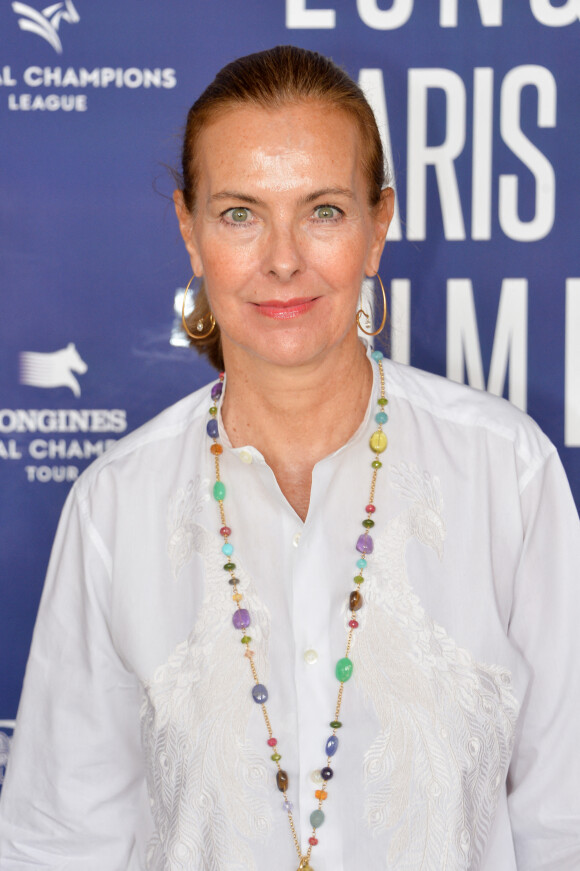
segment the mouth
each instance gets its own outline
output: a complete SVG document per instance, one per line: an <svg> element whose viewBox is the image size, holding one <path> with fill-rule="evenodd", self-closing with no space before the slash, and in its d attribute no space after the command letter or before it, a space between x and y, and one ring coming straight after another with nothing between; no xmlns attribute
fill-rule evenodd
<svg viewBox="0 0 580 871"><path fill-rule="evenodd" d="M275 319L284 320L294 318L299 316L310 310L319 297L313 297L311 298L301 298L286 300L285 301L277 300L266 301L254 304L257 310L265 316Z"/></svg>

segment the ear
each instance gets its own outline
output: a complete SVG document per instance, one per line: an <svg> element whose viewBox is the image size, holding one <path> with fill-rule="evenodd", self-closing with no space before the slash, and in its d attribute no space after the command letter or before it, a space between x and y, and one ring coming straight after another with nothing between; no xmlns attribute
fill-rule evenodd
<svg viewBox="0 0 580 871"><path fill-rule="evenodd" d="M203 267L198 248L194 237L193 226L193 219L192 215L185 205L182 190L175 190L173 196L174 205L182 237L189 255L193 272L196 277L203 275Z"/></svg>
<svg viewBox="0 0 580 871"><path fill-rule="evenodd" d="M365 267L365 272L369 277L375 275L378 271L382 254L386 240L387 232L393 216L394 210L395 194L392 188L388 187L383 190L381 194L381 199L375 208L373 216L374 222L374 238L371 244Z"/></svg>

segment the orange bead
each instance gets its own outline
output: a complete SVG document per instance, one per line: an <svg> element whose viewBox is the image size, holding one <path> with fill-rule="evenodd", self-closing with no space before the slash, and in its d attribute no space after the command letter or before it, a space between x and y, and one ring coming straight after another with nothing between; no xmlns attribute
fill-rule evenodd
<svg viewBox="0 0 580 871"><path fill-rule="evenodd" d="M326 799L328 794L327 793L324 789L320 790L316 790L315 795L316 798L320 800L324 800Z"/></svg>
<svg viewBox="0 0 580 871"><path fill-rule="evenodd" d="M223 451L223 447L219 444L215 443L210 448L211 453L215 455L221 455Z"/></svg>

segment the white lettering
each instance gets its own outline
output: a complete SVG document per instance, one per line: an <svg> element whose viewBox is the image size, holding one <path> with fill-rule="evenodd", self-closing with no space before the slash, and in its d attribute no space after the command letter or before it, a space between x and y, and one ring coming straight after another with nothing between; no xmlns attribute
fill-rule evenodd
<svg viewBox="0 0 580 871"><path fill-rule="evenodd" d="M16 440L10 439L5 443L0 440L0 459L4 459L17 460L22 458L22 455L18 449Z"/></svg>
<svg viewBox="0 0 580 871"><path fill-rule="evenodd" d="M395 209L388 236L389 241L399 241L402 237L399 205L396 190L396 180L394 174L391 140L388 119L386 97L382 69L361 69L359 75L359 84L374 112L380 134L387 163L391 173L390 186L395 190Z"/></svg>
<svg viewBox="0 0 580 871"><path fill-rule="evenodd" d="M17 85L16 79L12 78L11 70L10 66L7 65L2 68L0 75L0 86L13 87Z"/></svg>
<svg viewBox="0 0 580 871"><path fill-rule="evenodd" d="M35 409L0 409L0 432L6 433L17 432L41 432L45 433L60 432L108 432L121 433L127 429L126 409L59 409L55 410L43 409L39 410Z"/></svg>
<svg viewBox="0 0 580 871"><path fill-rule="evenodd" d="M41 483L47 483L52 481L58 483L67 482L71 482L77 479L79 471L77 467L71 466L50 467L48 466L25 466L25 472L29 482L37 481Z"/></svg>
<svg viewBox="0 0 580 871"><path fill-rule="evenodd" d="M525 411L527 406L527 298L528 294L527 279L503 279L493 345L487 390L497 396L503 395L507 371L509 362L509 376L508 397L513 404ZM447 378L463 384L466 370L468 384L479 389L485 389L481 351L477 326L472 284L469 279L449 279L447 286Z"/></svg>
<svg viewBox="0 0 580 871"><path fill-rule="evenodd" d="M163 87L167 89L175 88L177 83L176 70L172 68L167 68L163 70Z"/></svg>
<svg viewBox="0 0 580 871"><path fill-rule="evenodd" d="M40 86L43 82L42 73L42 69L37 66L33 66L27 68L24 72L23 76L25 84L31 87L36 87Z"/></svg>
<svg viewBox="0 0 580 871"><path fill-rule="evenodd" d="M568 278L566 282L566 329L565 352L565 431L564 444L569 447L580 447L580 278Z"/></svg>
<svg viewBox="0 0 580 871"><path fill-rule="evenodd" d="M491 239L492 173L493 110L493 68L475 68L474 73L474 84L472 178L472 194L471 237L477 240L487 240Z"/></svg>
<svg viewBox="0 0 580 871"><path fill-rule="evenodd" d="M391 284L391 321L390 342L391 360L410 365L410 338L411 328L410 323L411 289L410 281L406 279L392 279Z"/></svg>
<svg viewBox="0 0 580 871"><path fill-rule="evenodd" d="M143 74L141 70L133 67L124 71L123 76L123 81L124 85L130 88L138 88L142 86L143 82Z"/></svg>
<svg viewBox="0 0 580 871"><path fill-rule="evenodd" d="M409 19L413 11L413 0L393 0L391 7L388 9L380 9L376 0L357 0L357 7L360 18L368 27L378 30L389 30L396 29L404 25Z"/></svg>
<svg viewBox="0 0 580 871"><path fill-rule="evenodd" d="M503 0L477 0L478 7L482 23L485 27L502 26L502 6ZM457 27L458 15L458 0L441 0L440 5L440 27Z"/></svg>
<svg viewBox="0 0 580 871"><path fill-rule="evenodd" d="M10 111L56 111L60 110L69 112L72 111L82 112L87 110L87 99L86 94L51 94L44 96L40 94L35 95L33 100L31 94L24 93L19 95L9 94L8 105Z"/></svg>
<svg viewBox="0 0 580 871"><path fill-rule="evenodd" d="M108 87L109 84L115 80L115 70L112 68L106 67L101 69L101 85L103 88Z"/></svg>
<svg viewBox="0 0 580 871"><path fill-rule="evenodd" d="M518 193L519 181L517 175L499 175L499 219L501 227L508 237L520 241L534 241L545 237L552 229L555 213L555 175L551 163L525 135L520 128L521 102L521 91L527 85L533 85L538 91L537 123L539 127L554 127L556 123L556 84L552 73L544 67L533 65L523 65L510 70L502 83L500 123L501 134L505 143L531 172L535 179L535 209L533 218L525 221L520 219L518 211Z"/></svg>
<svg viewBox="0 0 580 871"><path fill-rule="evenodd" d="M43 77L43 84L46 86L51 86L60 87L62 79L62 71L60 67L51 68L49 67L45 67Z"/></svg>
<svg viewBox="0 0 580 871"><path fill-rule="evenodd" d="M446 240L465 240L465 231L457 180L454 168L454 160L462 151L465 141L466 94L462 79L454 72L441 68L409 69L408 121L407 218L407 239L424 240L426 235L426 200L427 166L431 165L435 167ZM433 88L444 90L446 101L446 133L442 145L427 146L427 125L428 91Z"/></svg>
<svg viewBox="0 0 580 871"><path fill-rule="evenodd" d="M571 24L580 19L580 0L571 0L555 8L549 0L530 0L530 4L533 15L539 22L547 26L556 27L566 26Z"/></svg>
<svg viewBox="0 0 580 871"><path fill-rule="evenodd" d="M82 67L79 71L79 81L80 87L85 87L90 84L94 87L100 87L100 70L96 68L90 71Z"/></svg>
<svg viewBox="0 0 580 871"><path fill-rule="evenodd" d="M71 86L76 88L80 87L80 81L74 69L69 67L65 72L61 83L61 87L67 87Z"/></svg>
<svg viewBox="0 0 580 871"><path fill-rule="evenodd" d="M307 0L286 0L286 25L287 29L334 29L336 26L336 11L333 9L307 9Z"/></svg>

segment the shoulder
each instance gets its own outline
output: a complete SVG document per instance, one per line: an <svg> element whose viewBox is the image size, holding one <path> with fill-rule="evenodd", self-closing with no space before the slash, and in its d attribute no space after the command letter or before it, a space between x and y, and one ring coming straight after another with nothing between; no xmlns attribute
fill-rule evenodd
<svg viewBox="0 0 580 871"><path fill-rule="evenodd" d="M207 420L207 413L211 403L211 384L208 384L169 407L141 426L121 439L103 455L94 461L78 480L74 487L80 495L88 493L97 480L110 476L117 477L129 476L134 472L138 472L145 477L155 470L165 469L169 475L173 460L178 463L182 453L181 445L187 444L193 446L201 444Z"/></svg>
<svg viewBox="0 0 580 871"><path fill-rule="evenodd" d="M387 381L387 392L400 403L407 403L417 415L427 415L435 427L443 433L458 430L471 440L501 443L515 454L520 461L528 466L530 473L541 465L557 450L533 419L504 399L433 374L387 360L385 364L385 374Z"/></svg>

